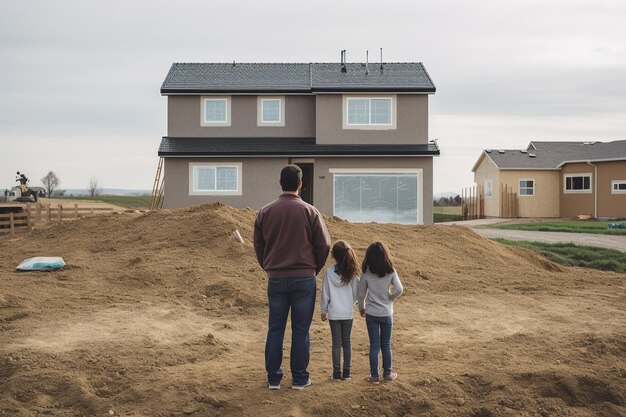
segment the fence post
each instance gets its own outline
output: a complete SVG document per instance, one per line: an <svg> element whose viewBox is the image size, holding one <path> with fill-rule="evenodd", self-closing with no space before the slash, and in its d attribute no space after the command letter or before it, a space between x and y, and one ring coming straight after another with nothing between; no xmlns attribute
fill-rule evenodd
<svg viewBox="0 0 626 417"><path fill-rule="evenodd" d="M58 204L58 221L61 222L62 220L62 212L63 208L62 204Z"/></svg>
<svg viewBox="0 0 626 417"><path fill-rule="evenodd" d="M47 223L50 224L51 222L51 204L49 203L47 203L46 207L46 211Z"/></svg>
<svg viewBox="0 0 626 417"><path fill-rule="evenodd" d="M78 210L78 204L76 203L74 204L75 218L77 219L79 217Z"/></svg>
<svg viewBox="0 0 626 417"><path fill-rule="evenodd" d="M29 206L28 205L26 209L27 223L27 229L28 231L32 230L31 215L31 207Z"/></svg>
<svg viewBox="0 0 626 417"><path fill-rule="evenodd" d="M39 203L37 203L36 208L35 217L36 215L35 220L37 222L41 222L41 204Z"/></svg>
<svg viewBox="0 0 626 417"><path fill-rule="evenodd" d="M15 224L14 223L14 214L12 211L10 214L10 234L13 235L14 233Z"/></svg>

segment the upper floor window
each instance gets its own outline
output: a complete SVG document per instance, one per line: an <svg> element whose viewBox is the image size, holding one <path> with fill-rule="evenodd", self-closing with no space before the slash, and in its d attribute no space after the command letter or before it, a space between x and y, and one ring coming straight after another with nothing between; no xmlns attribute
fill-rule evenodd
<svg viewBox="0 0 626 417"><path fill-rule="evenodd" d="M564 193L591 193L592 190L591 185L591 174L565 174L564 177Z"/></svg>
<svg viewBox="0 0 626 417"><path fill-rule="evenodd" d="M611 185L612 189L612 194L626 194L626 180L613 180Z"/></svg>
<svg viewBox="0 0 626 417"><path fill-rule="evenodd" d="M353 96L344 98L344 129L395 129L395 97L359 97Z"/></svg>
<svg viewBox="0 0 626 417"><path fill-rule="evenodd" d="M534 180L530 179L520 179L519 182L519 195L522 196L534 196L535 183Z"/></svg>
<svg viewBox="0 0 626 417"><path fill-rule="evenodd" d="M202 97L202 115L201 126L230 126L230 97Z"/></svg>
<svg viewBox="0 0 626 417"><path fill-rule="evenodd" d="M189 191L190 195L241 195L241 175L242 163L219 164L203 163L190 163L190 187Z"/></svg>
<svg viewBox="0 0 626 417"><path fill-rule="evenodd" d="M257 104L257 121L258 126L284 126L284 97L259 97Z"/></svg>

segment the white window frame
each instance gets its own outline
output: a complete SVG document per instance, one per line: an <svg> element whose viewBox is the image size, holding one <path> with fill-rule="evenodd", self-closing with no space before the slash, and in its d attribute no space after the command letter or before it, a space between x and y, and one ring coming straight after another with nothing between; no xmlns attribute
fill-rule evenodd
<svg viewBox="0 0 626 417"><path fill-rule="evenodd" d="M242 178L243 172L242 167L242 163L232 162L219 163L199 162L189 163L189 195L219 195L223 196L234 195L242 195ZM194 178L195 172L197 172L197 168L220 168L218 167L237 168L237 190L203 190L194 188L195 183Z"/></svg>
<svg viewBox="0 0 626 417"><path fill-rule="evenodd" d="M518 196L521 197L534 197L535 195L536 181L532 178L520 178L518 181ZM527 187L529 186L522 187L521 184L522 181L532 181L533 185L532 187ZM521 191L522 188L528 189L532 189L532 194L522 194Z"/></svg>
<svg viewBox="0 0 626 417"><path fill-rule="evenodd" d="M231 96L201 96L201 126L208 127L227 127L231 126ZM222 121L210 121L206 120L206 103L210 101L221 101L225 102L225 113L226 119Z"/></svg>
<svg viewBox="0 0 626 417"><path fill-rule="evenodd" d="M593 173L572 173L570 174L563 174L563 194L589 194L593 192ZM567 184L567 178L572 178L575 177L589 177L589 189L577 190L567 190L566 186Z"/></svg>
<svg viewBox="0 0 626 417"><path fill-rule="evenodd" d="M257 99L257 126L262 127L285 127L285 96L258 96ZM279 121L265 121L263 118L264 114L263 110L264 102L272 100L279 101Z"/></svg>
<svg viewBox="0 0 626 417"><path fill-rule="evenodd" d="M485 197L488 198L492 198L493 196L493 183L491 179L488 179L484 181L484 185ZM487 190L491 191L490 192L488 195ZM489 184L489 188L488 186Z"/></svg>
<svg viewBox="0 0 626 417"><path fill-rule="evenodd" d="M626 180L612 180L611 183L611 193L614 194L626 194L626 190L624 190L616 189L616 185L626 184Z"/></svg>
<svg viewBox="0 0 626 417"><path fill-rule="evenodd" d="M397 95L391 95L380 96L372 95L363 96L359 95L345 95L343 98L343 129L346 130L350 129L363 130L393 130L397 128ZM386 99L390 100L390 123L380 124L367 123L363 124L349 123L348 118L349 110L348 112L349 101L370 100L370 112L369 116L371 120L371 99Z"/></svg>
<svg viewBox="0 0 626 417"><path fill-rule="evenodd" d="M400 169L402 168L330 168L329 173L333 175L332 195L333 215L334 217L336 204L335 199L335 182L336 174L357 175L380 174L384 173L393 175L396 174L416 174L418 190L417 213L416 224L423 224L423 169L419 168L416 169L412 168Z"/></svg>

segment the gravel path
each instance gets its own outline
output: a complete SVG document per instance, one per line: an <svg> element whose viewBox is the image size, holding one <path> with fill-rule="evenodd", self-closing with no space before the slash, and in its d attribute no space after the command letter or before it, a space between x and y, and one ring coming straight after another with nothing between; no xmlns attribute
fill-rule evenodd
<svg viewBox="0 0 626 417"><path fill-rule="evenodd" d="M593 246L614 249L626 252L626 236L577 233L551 232L528 231L495 229L472 229L477 233L488 238L503 238L513 240L518 240L535 241L551 243L570 242L579 245Z"/></svg>

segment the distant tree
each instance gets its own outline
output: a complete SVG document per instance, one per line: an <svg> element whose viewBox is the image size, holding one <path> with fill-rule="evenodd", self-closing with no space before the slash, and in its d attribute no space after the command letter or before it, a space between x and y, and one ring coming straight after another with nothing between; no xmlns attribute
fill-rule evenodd
<svg viewBox="0 0 626 417"><path fill-rule="evenodd" d="M461 196L457 194L454 198L454 205L456 206L460 206L462 204L462 200Z"/></svg>
<svg viewBox="0 0 626 417"><path fill-rule="evenodd" d="M53 171L49 171L47 175L42 178L41 181L46 191L47 197L51 197L60 184L61 183L60 179Z"/></svg>
<svg viewBox="0 0 626 417"><path fill-rule="evenodd" d="M102 187L99 187L99 183L97 178L92 176L89 181L88 188L89 195L93 197L93 196L97 196L101 195L102 191Z"/></svg>

